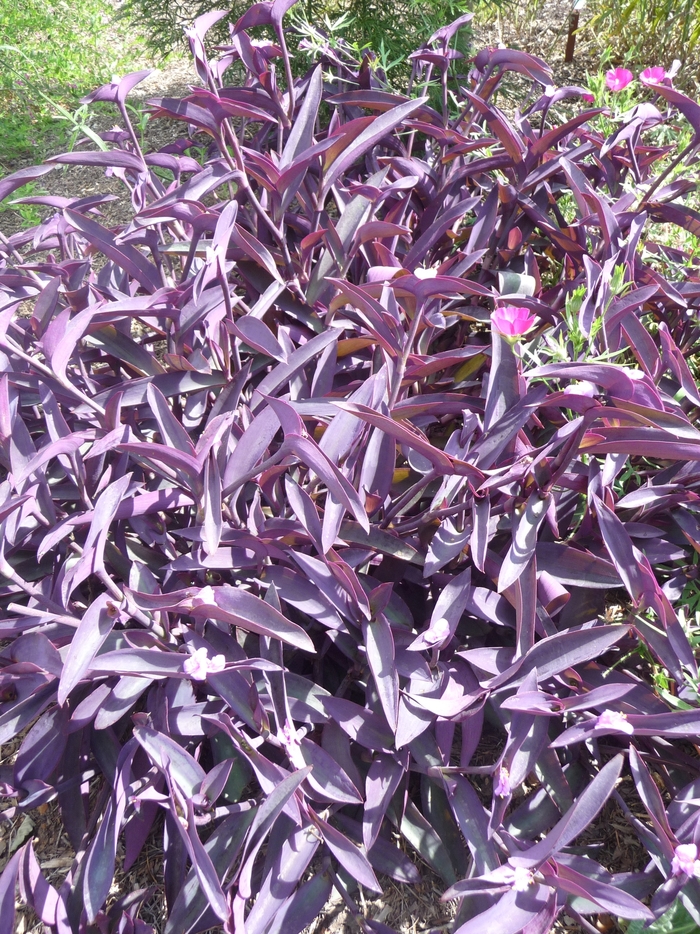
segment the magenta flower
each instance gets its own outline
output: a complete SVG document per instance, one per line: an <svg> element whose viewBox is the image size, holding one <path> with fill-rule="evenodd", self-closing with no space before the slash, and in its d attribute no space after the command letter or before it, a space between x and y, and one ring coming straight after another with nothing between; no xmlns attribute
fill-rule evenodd
<svg viewBox="0 0 700 934"><path fill-rule="evenodd" d="M193 654L183 662L183 672L195 680L204 681L209 674L217 674L224 670L226 664L224 655L217 655L210 659L206 647L202 647L195 650Z"/></svg>
<svg viewBox="0 0 700 934"><path fill-rule="evenodd" d="M633 75L631 71L625 68L620 67L606 71L605 81L608 89L615 92L623 90L633 79Z"/></svg>
<svg viewBox="0 0 700 934"><path fill-rule="evenodd" d="M648 86L661 85L666 77L666 70L661 66L655 66L645 69L639 76L641 82Z"/></svg>
<svg viewBox="0 0 700 934"><path fill-rule="evenodd" d="M536 316L532 315L528 308L513 306L503 306L495 310L491 316L492 323L496 329L504 338L516 338L522 336L532 329L536 320Z"/></svg>
<svg viewBox="0 0 700 934"><path fill-rule="evenodd" d="M700 860L697 859L698 853L698 847L694 844L682 844L675 847L674 856L672 862L672 872L674 876L684 874L688 876L695 876L700 875Z"/></svg>
<svg viewBox="0 0 700 934"><path fill-rule="evenodd" d="M630 735L634 733L634 726L628 722L626 714L617 711L609 710L605 710L597 719L595 726L596 729L601 729L612 730Z"/></svg>

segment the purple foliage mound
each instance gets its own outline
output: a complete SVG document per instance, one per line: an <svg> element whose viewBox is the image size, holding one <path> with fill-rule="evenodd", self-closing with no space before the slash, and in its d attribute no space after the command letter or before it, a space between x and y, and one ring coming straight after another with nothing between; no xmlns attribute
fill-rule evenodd
<svg viewBox="0 0 700 934"><path fill-rule="evenodd" d="M547 64L521 51L486 50L464 63L449 46L465 16L414 53L410 93L394 94L369 55L361 62L329 45L306 76L294 82L281 26L288 0L265 0L246 12L217 60L207 60L202 37L219 14L207 14L189 34L202 85L185 98L151 101L154 116L180 121L184 136L157 153L143 154L125 100L143 72L101 88L90 97L117 105L124 127L104 134L105 149L65 154L0 181L0 198L60 164L104 166L129 188L134 215L126 226L106 228L99 208L110 196L34 198L56 209L40 226L0 243L0 601L0 741L17 739L15 760L0 773L6 820L56 800L76 859L58 890L43 877L31 842L16 850L0 878L0 929L12 931L16 890L53 934L152 931L137 915L146 892L111 895L115 868L129 872L151 832L162 838L166 934L186 934L219 925L236 934L298 934L337 888L367 934L391 932L355 907L357 885L379 893L382 873L411 886L427 863L459 902L458 931L545 934L563 909L582 920L601 911L646 924L677 901L699 919L700 761L693 576L700 543L700 398L695 367L700 276L681 245L700 230L700 215L685 203L697 184L688 172L700 135L700 106L661 78L616 122L580 88L554 89ZM648 864L617 874L596 847L596 819L615 805L648 852ZM523 87L521 107L509 118L495 103L504 78ZM278 42L253 41L246 29L270 25ZM232 62L246 70L240 87L223 80ZM686 133L687 147L675 153L667 127Z"/></svg>

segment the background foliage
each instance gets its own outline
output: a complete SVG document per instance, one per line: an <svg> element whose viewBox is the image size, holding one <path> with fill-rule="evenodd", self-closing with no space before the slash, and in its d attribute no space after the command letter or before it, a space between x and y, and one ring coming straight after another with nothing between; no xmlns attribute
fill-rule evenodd
<svg viewBox="0 0 700 934"><path fill-rule="evenodd" d="M295 8L291 18L300 24L307 23L340 36L358 49L367 46L378 55L383 65L403 65L408 55L440 26L467 11L463 0L400 0L394 4L378 3L373 0L306 0ZM184 30L197 17L221 7L213 0L127 0L121 12L145 34L151 48L161 55L167 55L172 49L181 47L184 41ZM226 17L215 26L209 35L208 42L225 41L231 27L248 7L246 0L238 0L230 8ZM289 39L292 49L296 48L299 39L291 33ZM252 35L266 34L265 27L253 31ZM458 41L464 46L467 37L461 36ZM303 63L298 63L297 69L303 70ZM490 8L495 9L496 3L490 3Z"/></svg>
<svg viewBox="0 0 700 934"><path fill-rule="evenodd" d="M8 172L15 161L33 154L37 159L66 142L61 125L56 122L61 106L73 112L80 97L97 84L128 66L134 52L135 39L128 44L110 42L112 11L102 0L81 0L70 4L62 0L47 3L42 0L0 0L0 172Z"/></svg>

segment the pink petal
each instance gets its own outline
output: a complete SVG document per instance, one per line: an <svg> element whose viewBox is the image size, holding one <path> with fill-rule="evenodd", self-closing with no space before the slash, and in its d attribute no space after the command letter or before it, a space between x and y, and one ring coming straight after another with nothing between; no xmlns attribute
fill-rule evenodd
<svg viewBox="0 0 700 934"><path fill-rule="evenodd" d="M503 306L495 310L492 314L491 319L494 326L503 336L512 338L520 336L528 332L534 325L536 318L527 308L514 306Z"/></svg>
<svg viewBox="0 0 700 934"><path fill-rule="evenodd" d="M657 85L662 83L666 76L665 69L661 66L655 66L645 69L640 75L640 80L647 85Z"/></svg>
<svg viewBox="0 0 700 934"><path fill-rule="evenodd" d="M606 85L610 91L618 91L622 90L633 80L633 76L632 72L625 68L619 67L606 72Z"/></svg>

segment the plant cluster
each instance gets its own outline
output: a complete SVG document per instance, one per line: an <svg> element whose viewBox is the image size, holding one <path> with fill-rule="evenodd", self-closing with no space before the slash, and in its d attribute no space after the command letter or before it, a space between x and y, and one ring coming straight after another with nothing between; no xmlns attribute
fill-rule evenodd
<svg viewBox="0 0 700 934"><path fill-rule="evenodd" d="M56 801L76 856L57 889L43 876L30 841L13 854L0 878L1 929L12 930L16 891L54 934L151 931L137 916L146 891L111 896L117 857L128 872L152 832L162 834L167 934L207 930L295 934L312 921L336 888L366 934L392 934L386 924L364 918L354 896L358 886L379 892L383 873L410 886L428 863L460 904L457 931L545 934L563 909L581 921L601 911L644 924L682 910L700 919L700 786L697 621L678 612L696 577L700 535L700 433L697 428L700 275L685 251L654 239L660 225L698 234L700 215L686 204L700 132L700 105L661 78L610 125L582 87L554 88L546 62L518 50L485 49L467 63L452 46L463 15L412 55L411 93L396 94L371 63L327 44L311 71L294 81L282 21L290 0L262 0L244 14L216 58L207 58L203 36L223 13L201 17L188 33L201 84L185 98L151 101L153 117L181 121L182 137L158 152L143 153L125 101L144 72L101 87L89 99L115 104L123 125L102 135L106 150L77 150L0 180L0 199L64 164L102 166L128 186L134 215L122 228L100 223L105 196L26 198L54 210L39 226L0 241L0 601L0 741L18 740L15 761L0 771L6 820ZM624 814L649 857L632 871L616 872L596 846L597 819L613 805ZM495 103L503 77L514 73L527 87L511 119ZM687 120L691 141L678 153L659 134ZM225 81L234 62L246 70L241 87ZM250 39L256 25L272 29L275 42Z"/></svg>

